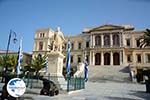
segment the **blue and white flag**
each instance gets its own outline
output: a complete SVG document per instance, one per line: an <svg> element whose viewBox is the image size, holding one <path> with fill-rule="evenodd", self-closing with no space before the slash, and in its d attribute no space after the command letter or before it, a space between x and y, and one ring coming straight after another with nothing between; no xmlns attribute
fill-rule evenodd
<svg viewBox="0 0 150 100"><path fill-rule="evenodd" d="M46 57L45 66L45 71L47 75L48 72L48 57Z"/></svg>
<svg viewBox="0 0 150 100"><path fill-rule="evenodd" d="M21 63L23 58L22 47L22 39L21 37L20 42L19 48L17 61L16 73L18 76L21 72L20 71L21 67Z"/></svg>
<svg viewBox="0 0 150 100"><path fill-rule="evenodd" d="M88 79L88 64L87 60L86 53L85 53L84 57L85 55L84 62L84 66L85 64L84 69L84 79L86 83Z"/></svg>
<svg viewBox="0 0 150 100"><path fill-rule="evenodd" d="M70 40L68 40L67 47L67 60L66 65L67 75L71 74L70 73L71 63L71 52L70 54L71 48L71 44Z"/></svg>

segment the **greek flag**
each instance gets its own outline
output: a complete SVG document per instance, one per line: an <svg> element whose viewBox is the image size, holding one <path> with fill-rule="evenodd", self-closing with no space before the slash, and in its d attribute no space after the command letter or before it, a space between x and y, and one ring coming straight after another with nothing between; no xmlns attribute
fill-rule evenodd
<svg viewBox="0 0 150 100"><path fill-rule="evenodd" d="M45 71L47 75L48 72L48 57L46 57L45 64Z"/></svg>
<svg viewBox="0 0 150 100"><path fill-rule="evenodd" d="M66 65L67 75L71 74L70 73L70 69L71 65L70 66L71 59L71 55L70 51L71 49L71 45L70 40L68 40L67 47L67 60Z"/></svg>
<svg viewBox="0 0 150 100"><path fill-rule="evenodd" d="M22 39L21 37L20 42L18 54L17 61L16 73L18 76L21 72L20 73L22 59L23 59L22 46Z"/></svg>
<svg viewBox="0 0 150 100"><path fill-rule="evenodd" d="M84 69L84 79L86 83L88 79L88 65L86 56L86 52L85 54L84 63L85 64Z"/></svg>

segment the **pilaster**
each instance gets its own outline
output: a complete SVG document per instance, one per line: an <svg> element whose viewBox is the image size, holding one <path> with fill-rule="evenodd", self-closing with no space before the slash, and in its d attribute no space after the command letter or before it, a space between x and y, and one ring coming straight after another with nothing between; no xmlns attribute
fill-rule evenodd
<svg viewBox="0 0 150 100"><path fill-rule="evenodd" d="M101 55L101 64L103 67L104 63L104 54L102 50Z"/></svg>
<svg viewBox="0 0 150 100"><path fill-rule="evenodd" d="M112 61L110 63L113 67L113 52L111 50L111 57L110 61Z"/></svg>
<svg viewBox="0 0 150 100"><path fill-rule="evenodd" d="M104 45L104 35L102 33L101 38L101 47L105 46Z"/></svg>

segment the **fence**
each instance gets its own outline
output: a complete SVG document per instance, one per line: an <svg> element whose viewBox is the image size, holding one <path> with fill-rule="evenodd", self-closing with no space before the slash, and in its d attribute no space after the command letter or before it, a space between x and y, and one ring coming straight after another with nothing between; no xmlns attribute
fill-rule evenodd
<svg viewBox="0 0 150 100"><path fill-rule="evenodd" d="M85 87L85 83L84 78L80 77L67 77L67 91L69 92L70 91L84 89Z"/></svg>
<svg viewBox="0 0 150 100"><path fill-rule="evenodd" d="M56 86L64 85L62 86L66 87L67 92L77 90L84 89L85 87L85 83L84 78L80 77L67 77L66 79L65 77L66 84L62 83L61 84L56 83L55 82ZM42 76L38 76L38 75L36 76L32 74L29 74L24 77L23 78L24 82L25 80L26 86L26 87L31 88L42 88L43 86L42 78L43 80L43 78ZM45 78L51 81L56 80L59 78L61 79L62 77L64 80L64 77L54 76L50 76L50 74L46 76L44 76L44 77Z"/></svg>

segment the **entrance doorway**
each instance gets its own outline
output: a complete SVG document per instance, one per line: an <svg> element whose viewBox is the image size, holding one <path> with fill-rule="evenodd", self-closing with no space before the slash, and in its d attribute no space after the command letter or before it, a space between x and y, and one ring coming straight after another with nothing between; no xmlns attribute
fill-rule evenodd
<svg viewBox="0 0 150 100"><path fill-rule="evenodd" d="M110 53L105 53L104 56L104 65L110 65Z"/></svg>
<svg viewBox="0 0 150 100"><path fill-rule="evenodd" d="M120 57L119 53L114 53L113 56L113 64L116 65L120 65Z"/></svg>
<svg viewBox="0 0 150 100"><path fill-rule="evenodd" d="M101 54L100 53L96 53L95 56L95 65L100 65L101 63Z"/></svg>

